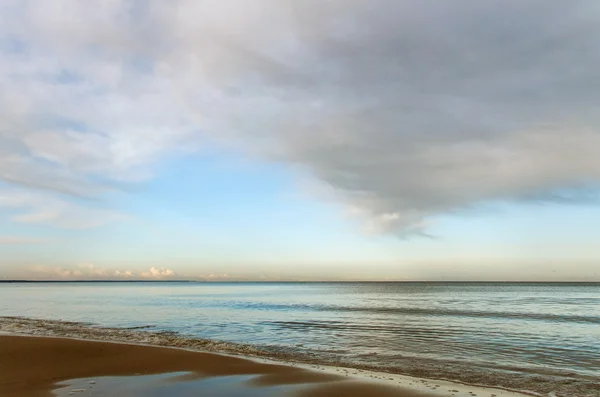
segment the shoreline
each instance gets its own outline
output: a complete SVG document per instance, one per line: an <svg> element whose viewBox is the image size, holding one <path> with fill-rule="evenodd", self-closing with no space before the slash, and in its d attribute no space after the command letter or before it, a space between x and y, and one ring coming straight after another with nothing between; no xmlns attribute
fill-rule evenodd
<svg viewBox="0 0 600 397"><path fill-rule="evenodd" d="M42 397L57 396L51 391L78 384L77 380L120 376L131 377L179 373L193 374L189 379L212 377L252 376L240 387L269 387L278 386L284 395L311 396L325 396L344 395L350 397L377 395L402 397L425 396L437 397L442 396L470 397L478 395L505 397L521 397L527 394L501 389L468 385L442 380L432 380L349 368L276 361L267 359L197 351L184 348L138 344L116 341L102 341L77 338L16 334L0 332L0 362L9 363L0 373L0 393L7 397ZM85 363L85 354L90 354L93 364ZM58 375L56 371L57 358L62 362ZM77 357L69 356L74 348L78 352ZM27 362L17 358L23 353ZM107 352L113 353L114 357L106 357ZM41 363L32 368L31 362ZM168 360L176 357L177 363ZM84 391L78 386L77 391Z"/></svg>
<svg viewBox="0 0 600 397"><path fill-rule="evenodd" d="M290 367L320 374L349 377L355 381L362 383L370 383L375 382L380 385L397 387L399 384L409 388L411 392L428 393L436 389L434 385L447 387L448 391L464 392L465 396L472 396L469 392L475 389L485 392L487 396L494 394L505 397L521 397L529 395L541 396L539 394L527 391L513 390L507 388L465 383L447 379L435 379L340 365L323 364L317 361L298 360L282 355L272 355L248 345L240 345L204 339L190 339L168 332L147 331L152 327L114 328L102 327L87 323L53 320L31 319L23 317L0 317L0 340L4 337L18 337L98 343L122 346L133 346L151 348L172 349L189 353L211 354L231 359L243 359L259 365L280 366ZM457 393L437 394L434 395L452 395Z"/></svg>
<svg viewBox="0 0 600 397"><path fill-rule="evenodd" d="M351 374L367 381L377 381L388 380L399 383L416 385L421 382L438 383L443 382L453 386L449 390L468 388L491 390L486 396L500 392L511 393L522 397L526 396L590 397L594 395L596 380L590 379L588 385L574 393L561 393L539 379L533 379L525 385L517 383L510 385L509 380L514 378L502 379L502 373L491 373L494 377L479 379L466 373L459 377L434 376L440 373L427 367L415 374L410 371L402 371L395 367L384 368L367 366L345 360L336 361L317 355L305 354L279 347L232 343L183 335L177 332L163 331L151 325L114 328L88 322L44 319L34 319L26 317L0 316L0 335L44 337L140 346L173 348L193 352L211 353L233 358L241 358L264 364L277 365L289 365L311 371L317 369L336 374ZM473 362L468 371L481 373L482 368ZM464 381L469 378L473 381Z"/></svg>

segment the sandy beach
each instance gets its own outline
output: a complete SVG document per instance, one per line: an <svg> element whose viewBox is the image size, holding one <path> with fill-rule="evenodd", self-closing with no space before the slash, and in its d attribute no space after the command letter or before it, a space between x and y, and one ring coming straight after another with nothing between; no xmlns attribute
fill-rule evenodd
<svg viewBox="0 0 600 397"><path fill-rule="evenodd" d="M60 383L71 379L142 375L185 372L194 374L194 378L227 377L238 375L252 375L242 387L250 389L284 386L277 389L280 394L287 394L286 389L297 396L333 396L337 395L356 396L378 395L385 396L410 396L417 395L406 390L349 381L344 376L310 371L292 366L257 363L246 359L167 348L64 339L17 336L0 336L0 394L4 397L45 397L53 395L52 391ZM302 388L292 387L302 384ZM80 388L78 393L85 395Z"/></svg>
<svg viewBox="0 0 600 397"><path fill-rule="evenodd" d="M194 395L227 396L317 396L394 396L403 397L452 395L481 396L509 396L515 393L462 386L454 390L444 382L428 381L419 384L420 389L410 381L386 379L387 383L371 381L350 374L344 369L333 371L313 370L292 365L258 362L249 359L170 348L60 338L0 335L0 395L4 397L41 397L74 395L87 396L190 396Z"/></svg>

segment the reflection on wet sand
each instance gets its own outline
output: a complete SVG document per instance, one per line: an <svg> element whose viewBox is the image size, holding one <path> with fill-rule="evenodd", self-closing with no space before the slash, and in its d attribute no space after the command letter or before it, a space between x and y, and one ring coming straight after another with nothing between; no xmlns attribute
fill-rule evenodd
<svg viewBox="0 0 600 397"><path fill-rule="evenodd" d="M169 348L56 338L0 335L0 396L5 397L89 396L98 397L162 397L215 396L233 397L278 396L314 397L337 396L353 397L364 396L408 397L419 396L444 396L469 397L494 394L500 397L517 397L521 395L504 391L457 385L449 382L435 381L335 367L286 365L266 362L258 362L243 358Z"/></svg>

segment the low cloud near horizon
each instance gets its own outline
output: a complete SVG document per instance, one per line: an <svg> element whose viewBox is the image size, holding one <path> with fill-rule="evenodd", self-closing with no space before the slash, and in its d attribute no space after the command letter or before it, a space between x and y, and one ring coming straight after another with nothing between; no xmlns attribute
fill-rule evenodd
<svg viewBox="0 0 600 397"><path fill-rule="evenodd" d="M65 267L59 266L33 266L21 274L26 278L36 280L164 280L175 279L179 276L172 269L164 268L152 267L146 271L127 270L98 267L91 263L84 263L74 266Z"/></svg>
<svg viewBox="0 0 600 397"><path fill-rule="evenodd" d="M9 277L5 276L4 279L42 281L96 281L100 280L113 281L141 280L146 281L192 280L197 281L220 281L243 280L264 280L268 278L263 276L258 277L254 276L241 276L233 277L226 273L220 272L214 272L186 274L181 274L170 268L157 266L152 266L146 270L129 267L130 268L97 265L93 263L79 263L81 264L58 266L60 265L22 265L19 270L15 270ZM280 280L281 278L274 277L273 280Z"/></svg>
<svg viewBox="0 0 600 397"><path fill-rule="evenodd" d="M109 198L127 186L153 178L153 170L163 159L217 144L263 161L275 161L300 170L319 186L314 193L363 219L370 232L406 235L427 233L427 225L440 215L453 213L491 202L565 202L596 201L594 190L600 182L600 86L600 3L593 0L472 1L374 0L290 1L274 0L202 2L194 1L3 1L0 23L0 205L15 222L69 228L91 228L128 218Z"/></svg>

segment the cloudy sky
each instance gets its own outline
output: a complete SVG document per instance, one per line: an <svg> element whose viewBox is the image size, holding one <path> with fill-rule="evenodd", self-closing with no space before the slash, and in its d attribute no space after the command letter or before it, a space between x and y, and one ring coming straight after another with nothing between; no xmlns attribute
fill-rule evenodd
<svg viewBox="0 0 600 397"><path fill-rule="evenodd" d="M180 1L105 0L3 0L0 6L0 278L199 278L205 279L600 280L600 206L600 3L595 0L450 0L258 0Z"/></svg>

